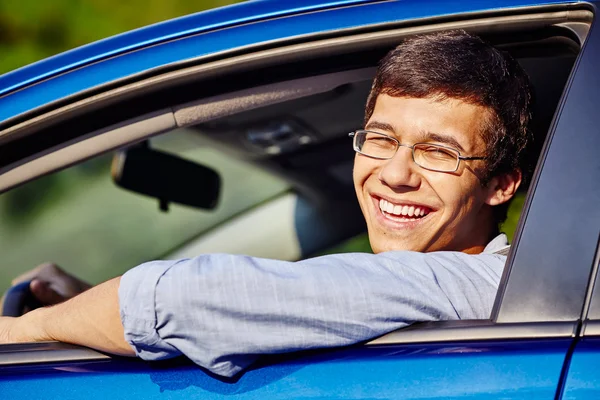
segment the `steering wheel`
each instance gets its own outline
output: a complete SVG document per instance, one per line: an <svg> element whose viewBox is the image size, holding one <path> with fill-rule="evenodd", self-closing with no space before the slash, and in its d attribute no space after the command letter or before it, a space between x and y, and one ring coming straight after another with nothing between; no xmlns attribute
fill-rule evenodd
<svg viewBox="0 0 600 400"><path fill-rule="evenodd" d="M30 281L22 282L10 288L5 292L2 305L1 315L6 316L17 317L22 315L26 312L42 306L42 305L33 294L30 289Z"/></svg>

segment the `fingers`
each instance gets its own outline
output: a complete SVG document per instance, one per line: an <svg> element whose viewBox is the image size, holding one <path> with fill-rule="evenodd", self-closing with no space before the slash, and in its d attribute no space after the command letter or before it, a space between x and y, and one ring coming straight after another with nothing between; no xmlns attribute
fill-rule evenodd
<svg viewBox="0 0 600 400"><path fill-rule="evenodd" d="M33 294L38 300L38 301L44 305L52 305L60 303L66 300L66 297L61 295L50 287L48 283L39 279L33 279L30 284L30 289Z"/></svg>
<svg viewBox="0 0 600 400"><path fill-rule="evenodd" d="M19 276L12 281L13 285L26 281L30 281L37 280L45 282L48 289L52 291L63 299L72 297L90 288L90 285L83 281L66 272L54 263L45 263ZM51 298L56 298L53 294ZM45 295L40 292L43 297ZM40 288L40 291L45 290Z"/></svg>
<svg viewBox="0 0 600 400"><path fill-rule="evenodd" d="M60 267L53 263L48 262L40 265L31 270L24 273L12 280L12 286L25 281L29 281L35 278L39 278L47 281L57 276L67 275Z"/></svg>

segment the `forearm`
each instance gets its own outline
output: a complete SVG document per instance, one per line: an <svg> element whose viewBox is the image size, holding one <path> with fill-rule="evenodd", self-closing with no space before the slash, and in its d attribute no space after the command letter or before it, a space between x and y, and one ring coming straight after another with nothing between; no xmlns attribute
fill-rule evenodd
<svg viewBox="0 0 600 400"><path fill-rule="evenodd" d="M129 356L135 356L134 351L124 338L123 327L120 319L118 291L120 280L120 276L94 287L79 295L65 302L55 306L38 309L16 319L11 332L11 341L16 342L39 341L54 340L86 346L114 354Z"/></svg>

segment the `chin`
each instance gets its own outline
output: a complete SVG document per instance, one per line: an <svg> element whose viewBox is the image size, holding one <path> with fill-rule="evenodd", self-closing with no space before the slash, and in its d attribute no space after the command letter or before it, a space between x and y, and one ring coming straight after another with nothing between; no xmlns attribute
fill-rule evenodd
<svg viewBox="0 0 600 400"><path fill-rule="evenodd" d="M375 239L370 241L371 247L374 253L380 253L390 251L415 251L422 252L424 246L413 243L408 243L405 241L400 239L396 240L392 240L385 238L387 239Z"/></svg>

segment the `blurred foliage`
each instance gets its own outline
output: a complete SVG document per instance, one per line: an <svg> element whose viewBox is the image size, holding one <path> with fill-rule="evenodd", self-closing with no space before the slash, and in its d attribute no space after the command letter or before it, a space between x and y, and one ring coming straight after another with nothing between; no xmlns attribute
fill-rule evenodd
<svg viewBox="0 0 600 400"><path fill-rule="evenodd" d="M507 218L500 227L501 231L507 234L510 243L512 243L517 226L525 201L526 193L522 192L518 192L510 204L509 209L507 214Z"/></svg>
<svg viewBox="0 0 600 400"><path fill-rule="evenodd" d="M46 204L53 203L58 196L62 193L64 179L57 175L50 175L39 179L29 184L18 187L3 195L0 203L3 219L3 224L12 225L21 224L33 219L45 208Z"/></svg>
<svg viewBox="0 0 600 400"><path fill-rule="evenodd" d="M95 157L95 158L59 174L53 174L42 177L5 193L0 196L0 215L2 215L2 223L8 225L28 224L37 218L44 210L68 196L70 187L81 182L108 174L107 166L112 158L111 154Z"/></svg>
<svg viewBox="0 0 600 400"><path fill-rule="evenodd" d="M180 16L241 1L239 0L126 0L54 0L50 1L34 0L1 0L0 6L0 74L4 73L61 52L126 31Z"/></svg>

